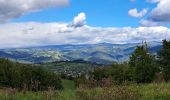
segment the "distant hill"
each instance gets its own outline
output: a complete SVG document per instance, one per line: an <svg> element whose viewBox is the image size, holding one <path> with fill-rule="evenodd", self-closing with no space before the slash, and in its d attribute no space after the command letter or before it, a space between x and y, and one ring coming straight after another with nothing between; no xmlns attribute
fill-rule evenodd
<svg viewBox="0 0 170 100"><path fill-rule="evenodd" d="M101 43L99 44L92 44L72 45L56 45L37 47L21 48L5 49L1 49L0 52L0 57L3 57L8 58L12 60L15 60L26 63L41 63L46 62L65 61L72 61L81 59L81 60L98 63L99 64L110 64L113 62L121 62L126 61L130 58L129 57L136 47L138 45L142 45L138 43L126 44L115 44L105 43ZM160 42L152 42L148 43L151 54L152 53L156 54L157 51L162 47Z"/></svg>

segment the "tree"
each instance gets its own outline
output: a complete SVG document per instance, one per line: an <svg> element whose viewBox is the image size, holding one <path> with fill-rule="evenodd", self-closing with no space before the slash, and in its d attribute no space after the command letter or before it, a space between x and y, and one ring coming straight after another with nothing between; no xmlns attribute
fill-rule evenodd
<svg viewBox="0 0 170 100"><path fill-rule="evenodd" d="M137 46L137 47L133 54L131 55L129 63L130 67L134 69L134 77L136 82L141 83L147 83L153 81L154 78L157 71L157 69L155 61L155 57L149 53L148 48L146 43L141 46Z"/></svg>
<svg viewBox="0 0 170 100"><path fill-rule="evenodd" d="M111 75L113 79L113 81L117 83L117 84L121 84L127 81L133 81L133 78L134 74L133 76L134 70L133 72L132 67L131 69L127 63L123 63L121 64L113 64L112 66Z"/></svg>
<svg viewBox="0 0 170 100"><path fill-rule="evenodd" d="M43 68L40 66L35 65L23 64L15 62L12 62L7 59L0 59L0 87L8 87L20 89L25 89L38 91L39 90L46 90L49 88L47 87L52 87L56 89L60 89L64 88L62 86L61 78L57 74L53 72Z"/></svg>
<svg viewBox="0 0 170 100"><path fill-rule="evenodd" d="M76 87L79 87L79 85L84 84L86 80L85 76L83 75L79 76L74 78L74 83Z"/></svg>
<svg viewBox="0 0 170 100"><path fill-rule="evenodd" d="M158 53L158 61L160 65L161 69L162 73L163 71L163 75L165 79L166 80L170 80L170 41L164 40L163 41L163 47Z"/></svg>
<svg viewBox="0 0 170 100"><path fill-rule="evenodd" d="M99 81L103 79L104 78L109 78L107 77L111 76L111 74L112 68L99 68L95 69L92 73L92 77L96 80Z"/></svg>

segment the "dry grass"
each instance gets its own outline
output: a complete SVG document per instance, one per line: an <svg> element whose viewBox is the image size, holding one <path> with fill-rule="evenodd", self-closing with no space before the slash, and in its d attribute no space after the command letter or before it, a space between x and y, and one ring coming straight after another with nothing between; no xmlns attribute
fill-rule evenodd
<svg viewBox="0 0 170 100"><path fill-rule="evenodd" d="M161 83L155 84L157 83L152 83L150 84L143 84L139 85L135 84L121 85L116 85L109 87L94 88L90 89L89 88L83 89L83 88L74 90L76 89L72 88L61 91L57 91L52 88L52 87L48 89L48 91L35 92L31 92L27 91L23 92L24 91L19 92L14 89L0 89L0 100L170 100L170 83ZM69 85L69 82L67 82L67 85Z"/></svg>
<svg viewBox="0 0 170 100"><path fill-rule="evenodd" d="M131 88L130 88L127 86L113 86L111 87L100 88L89 90L78 90L77 89L76 94L78 98L78 100L137 100L139 96L138 97L138 93L137 90L135 90Z"/></svg>

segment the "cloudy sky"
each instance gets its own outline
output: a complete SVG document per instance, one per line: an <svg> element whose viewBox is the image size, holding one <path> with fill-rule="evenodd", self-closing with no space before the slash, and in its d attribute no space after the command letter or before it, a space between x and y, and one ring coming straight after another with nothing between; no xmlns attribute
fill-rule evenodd
<svg viewBox="0 0 170 100"><path fill-rule="evenodd" d="M91 44L107 42L108 43L120 43L122 44L127 43L131 43L142 42L143 40L150 41L160 41L163 39L170 39L170 4L170 0L0 0L0 48L26 47L33 46L53 45L70 44Z"/></svg>

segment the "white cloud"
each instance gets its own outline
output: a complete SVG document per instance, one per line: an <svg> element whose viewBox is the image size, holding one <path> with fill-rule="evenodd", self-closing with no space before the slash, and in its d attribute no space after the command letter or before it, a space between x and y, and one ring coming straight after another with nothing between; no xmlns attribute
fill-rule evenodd
<svg viewBox="0 0 170 100"><path fill-rule="evenodd" d="M144 0L147 2L152 4L156 4L156 7L151 10L151 13L150 11L146 19L144 20L142 19L139 23L143 26L155 26L169 24L170 22L170 0ZM147 13L147 9L144 10L146 11L143 10L140 12L137 11L137 9L131 9L129 12L129 16L136 17L142 17Z"/></svg>
<svg viewBox="0 0 170 100"><path fill-rule="evenodd" d="M8 21L14 18L17 18L27 13L32 12L38 11L49 7L56 7L63 6L68 4L68 0L0 0L0 23L2 23L3 21L3 23Z"/></svg>
<svg viewBox="0 0 170 100"><path fill-rule="evenodd" d="M148 27L155 26L159 26L160 24L160 23L152 21L153 20L146 20L142 19L139 23L143 26Z"/></svg>
<svg viewBox="0 0 170 100"><path fill-rule="evenodd" d="M147 9L146 8L139 12L138 12L136 8L129 10L128 14L130 15L128 16L139 18L145 16L146 12L147 14Z"/></svg>
<svg viewBox="0 0 170 100"><path fill-rule="evenodd" d="M170 5L169 7L170 3L170 0L159 0L156 8L153 9L151 13L149 18L156 22L169 23L170 23Z"/></svg>
<svg viewBox="0 0 170 100"><path fill-rule="evenodd" d="M10 23L2 25L0 25L0 40L2 40L0 43L0 48L17 47L33 46L50 45L71 44L86 44L101 43L105 42L114 43L133 43L140 42L144 40L151 41L156 41L154 40L160 41L163 39L170 39L170 29L163 27L159 26L155 27L146 27L130 28L132 27L119 28L109 27L111 28L91 27L86 25L81 27L76 27L78 28L67 26L70 24L68 23L41 23L32 22L28 23Z"/></svg>
<svg viewBox="0 0 170 100"><path fill-rule="evenodd" d="M73 26L77 27L81 27L85 25L86 23L86 14L82 12L77 15L79 16L74 17L74 19L72 23Z"/></svg>
<svg viewBox="0 0 170 100"><path fill-rule="evenodd" d="M154 3L160 2L162 0L146 0L147 2Z"/></svg>

